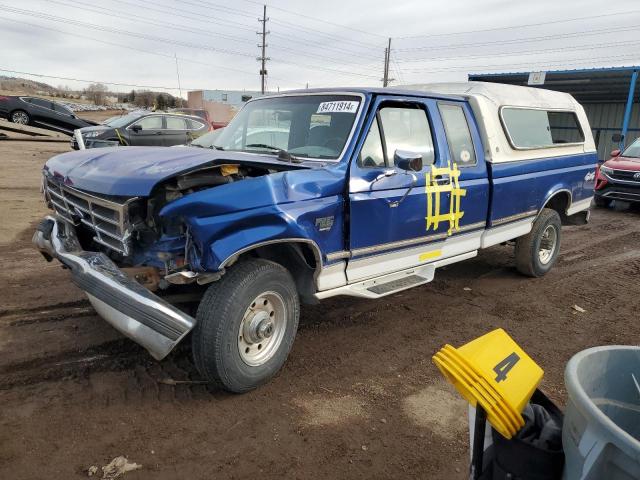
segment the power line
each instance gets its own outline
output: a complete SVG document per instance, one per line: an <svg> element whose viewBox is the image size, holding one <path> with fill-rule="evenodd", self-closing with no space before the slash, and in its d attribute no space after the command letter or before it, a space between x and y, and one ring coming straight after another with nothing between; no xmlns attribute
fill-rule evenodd
<svg viewBox="0 0 640 480"><path fill-rule="evenodd" d="M3 19L27 25L38 28L56 32L73 37L81 38L100 43L152 55L173 59L174 57L171 55L163 53L151 51L114 42L99 39L73 32L70 32L41 25L31 23L15 19ZM217 69L227 70L249 75L254 76L255 72L240 69L219 64L208 63L186 58L178 57L178 61L213 67ZM284 81L287 81L284 78L272 77Z"/></svg>
<svg viewBox="0 0 640 480"><path fill-rule="evenodd" d="M133 32L126 30L108 27L103 26L48 14L42 12L31 10L12 8L0 3L0 7L12 13L16 13L22 15L33 16L47 20L93 29L150 40L157 41L190 48L199 48L225 54L249 57L253 57L253 54L248 53L208 46L194 44L187 42L183 42L157 36Z"/></svg>
<svg viewBox="0 0 640 480"><path fill-rule="evenodd" d="M342 25L337 23L325 20L308 15L292 11L281 7L277 7L272 5L267 5L272 9L288 13L289 14L325 24L348 30L353 32L353 31L372 36L385 39L387 38L386 36L381 34L369 32L364 30L361 30L351 26ZM265 2L261 2L253 0L242 0L248 3L261 5Z"/></svg>
<svg viewBox="0 0 640 480"><path fill-rule="evenodd" d="M76 0L72 0L75 4L85 5L82 7L59 0L48 0L50 2L86 11L90 11L111 17L120 18L131 21L134 17L136 21L165 28L169 28L190 33L192 33L208 37L217 36L241 43L254 43L250 40L245 38L209 31L211 30L200 29L196 27L188 27L184 25L159 21L131 13L125 15L121 15L112 12L112 10L104 7L96 6Z"/></svg>
<svg viewBox="0 0 640 480"><path fill-rule="evenodd" d="M166 90L175 91L179 89L175 87L154 86L122 83L118 82L107 82L99 80L91 80L68 77L62 77L21 71L9 70L4 68L0 68L0 72L22 75L27 75L42 78L50 78L59 80L74 81L86 83L99 83L107 85L131 87L149 89ZM202 89L190 88L187 90L200 90Z"/></svg>
<svg viewBox="0 0 640 480"><path fill-rule="evenodd" d="M393 37L398 40L418 38L428 38L457 35L476 33L483 33L487 32L507 30L549 25L594 19L599 19L605 17L634 14L640 12L640 9L623 12L586 16L560 20L556 20L545 22L499 27L482 29L465 31L451 32L432 34L424 34L407 36Z"/></svg>
<svg viewBox="0 0 640 480"><path fill-rule="evenodd" d="M618 33L622 31L637 30L640 26L636 25L635 26L617 27L614 29L609 28L566 33L560 34L521 38L508 40L498 40L486 42L463 43L457 44L440 45L427 47L416 47L400 49L395 50L401 52L450 49L471 47L484 46L498 44L502 45L509 44L524 43L534 41L543 41L564 38L571 38L583 36L588 36L605 33Z"/></svg>
<svg viewBox="0 0 640 480"><path fill-rule="evenodd" d="M437 69L430 69L404 70L404 73L424 74L425 72L432 73L438 73L456 71L468 71L477 67L480 70L492 70L497 68L504 69L511 69L517 66L521 66L530 67L536 65L542 66L559 65L565 65L569 63L574 63L584 61L592 62L593 61L615 59L625 60L626 59L639 59L639 54L627 54L627 55L592 57L575 58L570 60L549 62L537 62L513 63L490 65L468 66L456 66Z"/></svg>
<svg viewBox="0 0 640 480"><path fill-rule="evenodd" d="M510 52L464 55L444 57L429 57L406 59L400 59L399 62L404 64L409 63L450 60L455 59L468 58L473 59L478 58L497 57L518 55L525 54L555 53L557 52L574 51L616 47L625 46L640 45L640 41L626 41L624 42L616 42L605 44L592 44L581 46L573 46L557 48L532 50L522 50Z"/></svg>

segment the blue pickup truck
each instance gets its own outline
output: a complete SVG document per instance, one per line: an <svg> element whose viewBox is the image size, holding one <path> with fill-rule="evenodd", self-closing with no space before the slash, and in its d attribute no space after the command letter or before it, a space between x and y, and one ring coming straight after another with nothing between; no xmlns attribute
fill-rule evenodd
<svg viewBox="0 0 640 480"><path fill-rule="evenodd" d="M562 225L588 222L597 160L593 138L583 109L569 94L498 84L464 83L413 87L409 89L330 89L297 91L264 97L248 102L210 148L119 147L66 153L50 158L43 170L44 199L53 211L38 227L32 241L48 260L56 259L70 270L73 282L85 291L97 312L114 327L146 348L157 359L163 358L182 340L190 334L194 362L203 377L229 391L244 392L265 382L284 365L296 334L301 303L313 303L339 294L375 299L432 281L437 268L476 256L480 248L513 241L517 270L535 278L547 273L558 259Z"/></svg>

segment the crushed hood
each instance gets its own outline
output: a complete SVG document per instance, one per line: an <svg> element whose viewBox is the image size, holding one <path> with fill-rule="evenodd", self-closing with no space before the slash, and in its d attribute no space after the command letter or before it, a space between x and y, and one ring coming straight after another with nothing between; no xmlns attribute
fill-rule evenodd
<svg viewBox="0 0 640 480"><path fill-rule="evenodd" d="M148 196L156 184L175 175L210 165L229 163L262 166L279 170L305 169L314 166L319 166L317 162L294 164L277 160L274 156L194 148L138 147L115 147L111 148L90 149L66 153L52 157L45 165L45 171L49 174L61 179L65 184L85 191L108 195L125 196Z"/></svg>

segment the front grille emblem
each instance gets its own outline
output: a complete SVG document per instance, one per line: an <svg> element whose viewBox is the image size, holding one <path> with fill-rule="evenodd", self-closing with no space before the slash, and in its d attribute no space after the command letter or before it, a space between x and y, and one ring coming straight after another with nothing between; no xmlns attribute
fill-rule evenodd
<svg viewBox="0 0 640 480"><path fill-rule="evenodd" d="M636 181L640 181L640 172L638 172L633 175L633 179Z"/></svg>

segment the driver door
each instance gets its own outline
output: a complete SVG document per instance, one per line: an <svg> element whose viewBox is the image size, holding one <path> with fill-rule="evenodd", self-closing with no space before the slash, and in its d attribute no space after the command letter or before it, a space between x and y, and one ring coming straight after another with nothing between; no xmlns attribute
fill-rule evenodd
<svg viewBox="0 0 640 480"><path fill-rule="evenodd" d="M163 117L162 115L150 115L138 120L128 127L127 128L129 135L129 141L132 146L163 146L163 136L164 132Z"/></svg>
<svg viewBox="0 0 640 480"><path fill-rule="evenodd" d="M443 235L439 230L429 236L425 227L426 209L425 180L433 165L442 155L436 145L446 145L446 140L434 138L433 120L437 107L434 101L427 99L382 97L377 100L373 114L367 121L368 132L357 158L352 161L349 188L350 214L350 240L351 259L347 268L347 277L350 282L410 267L419 263L419 254L409 251L411 246L421 245L442 239ZM415 172L402 170L395 164L396 151L422 155L422 170Z"/></svg>

